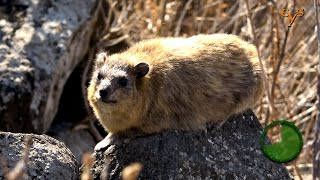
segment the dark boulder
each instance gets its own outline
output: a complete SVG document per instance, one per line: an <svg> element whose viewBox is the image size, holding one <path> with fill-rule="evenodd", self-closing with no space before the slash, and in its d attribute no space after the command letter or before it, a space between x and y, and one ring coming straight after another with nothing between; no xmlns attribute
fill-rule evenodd
<svg viewBox="0 0 320 180"><path fill-rule="evenodd" d="M25 139L28 137L32 139L32 143L29 150L29 154L27 160L26 171L27 179L66 179L70 180L75 179L79 179L78 165L77 164L76 159L69 149L62 143L57 140L45 135L23 134L18 133L0 132L0 155L1 159L0 174L0 179L4 179L4 164L11 172L16 166L22 155L25 147ZM6 162L5 164L2 162Z"/></svg>
<svg viewBox="0 0 320 180"><path fill-rule="evenodd" d="M139 178L144 179L292 179L284 165L280 163L274 162L267 158L261 150L259 144L259 140L262 130L261 125L254 114L251 110L233 117L220 127L216 125L209 127L206 131L192 132L168 131L157 134L146 136L140 136L133 138L120 137L115 137L111 139L106 139L97 145L93 155L96 160L93 165L92 171L95 179L103 178L116 179L120 179L123 169L133 163L138 163L143 166L139 174Z"/></svg>

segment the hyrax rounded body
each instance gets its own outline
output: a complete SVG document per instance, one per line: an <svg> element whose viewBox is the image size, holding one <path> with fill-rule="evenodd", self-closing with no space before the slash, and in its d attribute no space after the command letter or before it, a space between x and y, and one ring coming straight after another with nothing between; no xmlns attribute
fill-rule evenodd
<svg viewBox="0 0 320 180"><path fill-rule="evenodd" d="M135 128L147 133L152 133L167 129L173 129L192 130L203 129L208 122L221 123L228 119L230 115L241 112L253 106L263 91L264 79L260 67L256 48L250 44L233 35L221 34L199 35L188 38L161 38L146 40L138 43L124 52L108 56L104 53L97 54L95 67L88 90L88 99L95 114L107 131L111 133L121 132L131 128Z"/></svg>

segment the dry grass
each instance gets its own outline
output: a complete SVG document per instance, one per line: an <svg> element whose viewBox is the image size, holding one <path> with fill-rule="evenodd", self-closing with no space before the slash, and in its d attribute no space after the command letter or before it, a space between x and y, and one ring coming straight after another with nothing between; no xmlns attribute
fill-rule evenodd
<svg viewBox="0 0 320 180"><path fill-rule="evenodd" d="M125 180L134 180L138 179L139 174L143 167L144 166L140 163L138 162L134 162L136 163L133 163L123 169L121 175L122 173L122 179Z"/></svg>
<svg viewBox="0 0 320 180"><path fill-rule="evenodd" d="M90 156L90 153L86 153L82 156L83 170L83 171L80 178L82 180L90 180L94 179L92 177L91 170L94 159Z"/></svg>
<svg viewBox="0 0 320 180"><path fill-rule="evenodd" d="M24 180L29 179L29 177L27 173L28 158L30 151L30 147L32 146L33 142L32 138L31 137L27 137L25 140L25 146L23 150L22 156L13 169L9 170L7 162L7 160L3 157L1 155L0 159L2 162L2 168L4 172L3 174L5 179L8 180Z"/></svg>
<svg viewBox="0 0 320 180"><path fill-rule="evenodd" d="M159 0L136 0L132 1L126 0L101 0L99 23L104 23L103 29L97 29L95 38L96 46L92 47L90 59L94 58L93 54L102 49L113 50L118 47L117 45L122 43L130 45L142 39L165 36L190 36L201 33L229 33L238 35L244 39L253 42L255 33L258 43L262 58L267 66L266 71L268 79L270 95L270 104L265 95L257 106L255 111L262 124L266 125L272 121L280 119L289 120L299 127L303 135L304 145L303 151L295 161L287 163L293 174L298 175L299 167L309 167L312 162L312 142L314 138L314 128L317 110L316 112L317 56L317 38L314 32L315 26L315 14L312 1L307 0L285 1L249 0L249 9L252 14L252 23L255 30L253 35L248 15L246 4L244 0ZM288 8L293 15L298 8L303 8L305 12L304 16L296 19L292 26L288 28L289 19L281 16L282 8ZM275 107L269 113L269 104Z"/></svg>

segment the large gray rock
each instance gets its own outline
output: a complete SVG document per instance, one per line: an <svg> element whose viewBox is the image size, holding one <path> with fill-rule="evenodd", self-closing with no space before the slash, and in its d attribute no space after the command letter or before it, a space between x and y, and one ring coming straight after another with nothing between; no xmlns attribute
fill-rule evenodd
<svg viewBox="0 0 320 180"><path fill-rule="evenodd" d="M53 137L58 140L64 143L71 151L75 156L77 160L77 163L80 164L82 163L82 158L85 153L93 153L93 150L96 144L96 142L92 135L86 130L85 129L82 129L78 130L64 130L57 133L52 136Z"/></svg>
<svg viewBox="0 0 320 180"><path fill-rule="evenodd" d="M7 163L9 169L12 170L17 164L17 163L21 158L23 150L25 147L25 137L31 137L33 142L30 148L29 153L28 159L27 170L28 179L66 179L70 180L79 178L78 168L75 157L67 147L62 143L57 140L45 135L22 134L16 133L12 133L0 132L0 155ZM3 174L3 164L0 167L0 179L4 179Z"/></svg>
<svg viewBox="0 0 320 180"><path fill-rule="evenodd" d="M97 0L48 0L44 1L36 0L0 0L0 110L0 129L7 131L20 132L33 132L42 133L46 132L55 116L57 111L59 101L64 84L71 73L87 52L94 24L97 21L91 17L90 11L95 7Z"/></svg>
<svg viewBox="0 0 320 180"><path fill-rule="evenodd" d="M101 176L111 179L120 179L123 168L135 162L141 163L143 167L139 174L139 178L144 179L283 179L291 179L290 175L283 164L274 162L267 158L260 149L259 140L262 130L260 123L251 110L247 112L233 117L231 117L222 127L214 126L209 127L207 131L191 132L167 131L162 133L146 136L142 136L133 138L119 137L112 138L112 141L105 140L96 146L96 150L93 155L96 160L93 165L92 171L95 179L99 179Z"/></svg>

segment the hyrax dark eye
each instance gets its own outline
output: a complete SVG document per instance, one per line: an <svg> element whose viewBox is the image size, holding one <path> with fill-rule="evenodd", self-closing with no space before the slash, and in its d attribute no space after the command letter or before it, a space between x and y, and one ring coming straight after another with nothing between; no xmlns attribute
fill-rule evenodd
<svg viewBox="0 0 320 180"><path fill-rule="evenodd" d="M102 80L103 79L103 75L100 73L98 73L97 79L100 80Z"/></svg>
<svg viewBox="0 0 320 180"><path fill-rule="evenodd" d="M118 81L119 85L123 87L127 86L128 80L125 78L123 77L118 79L120 80Z"/></svg>

